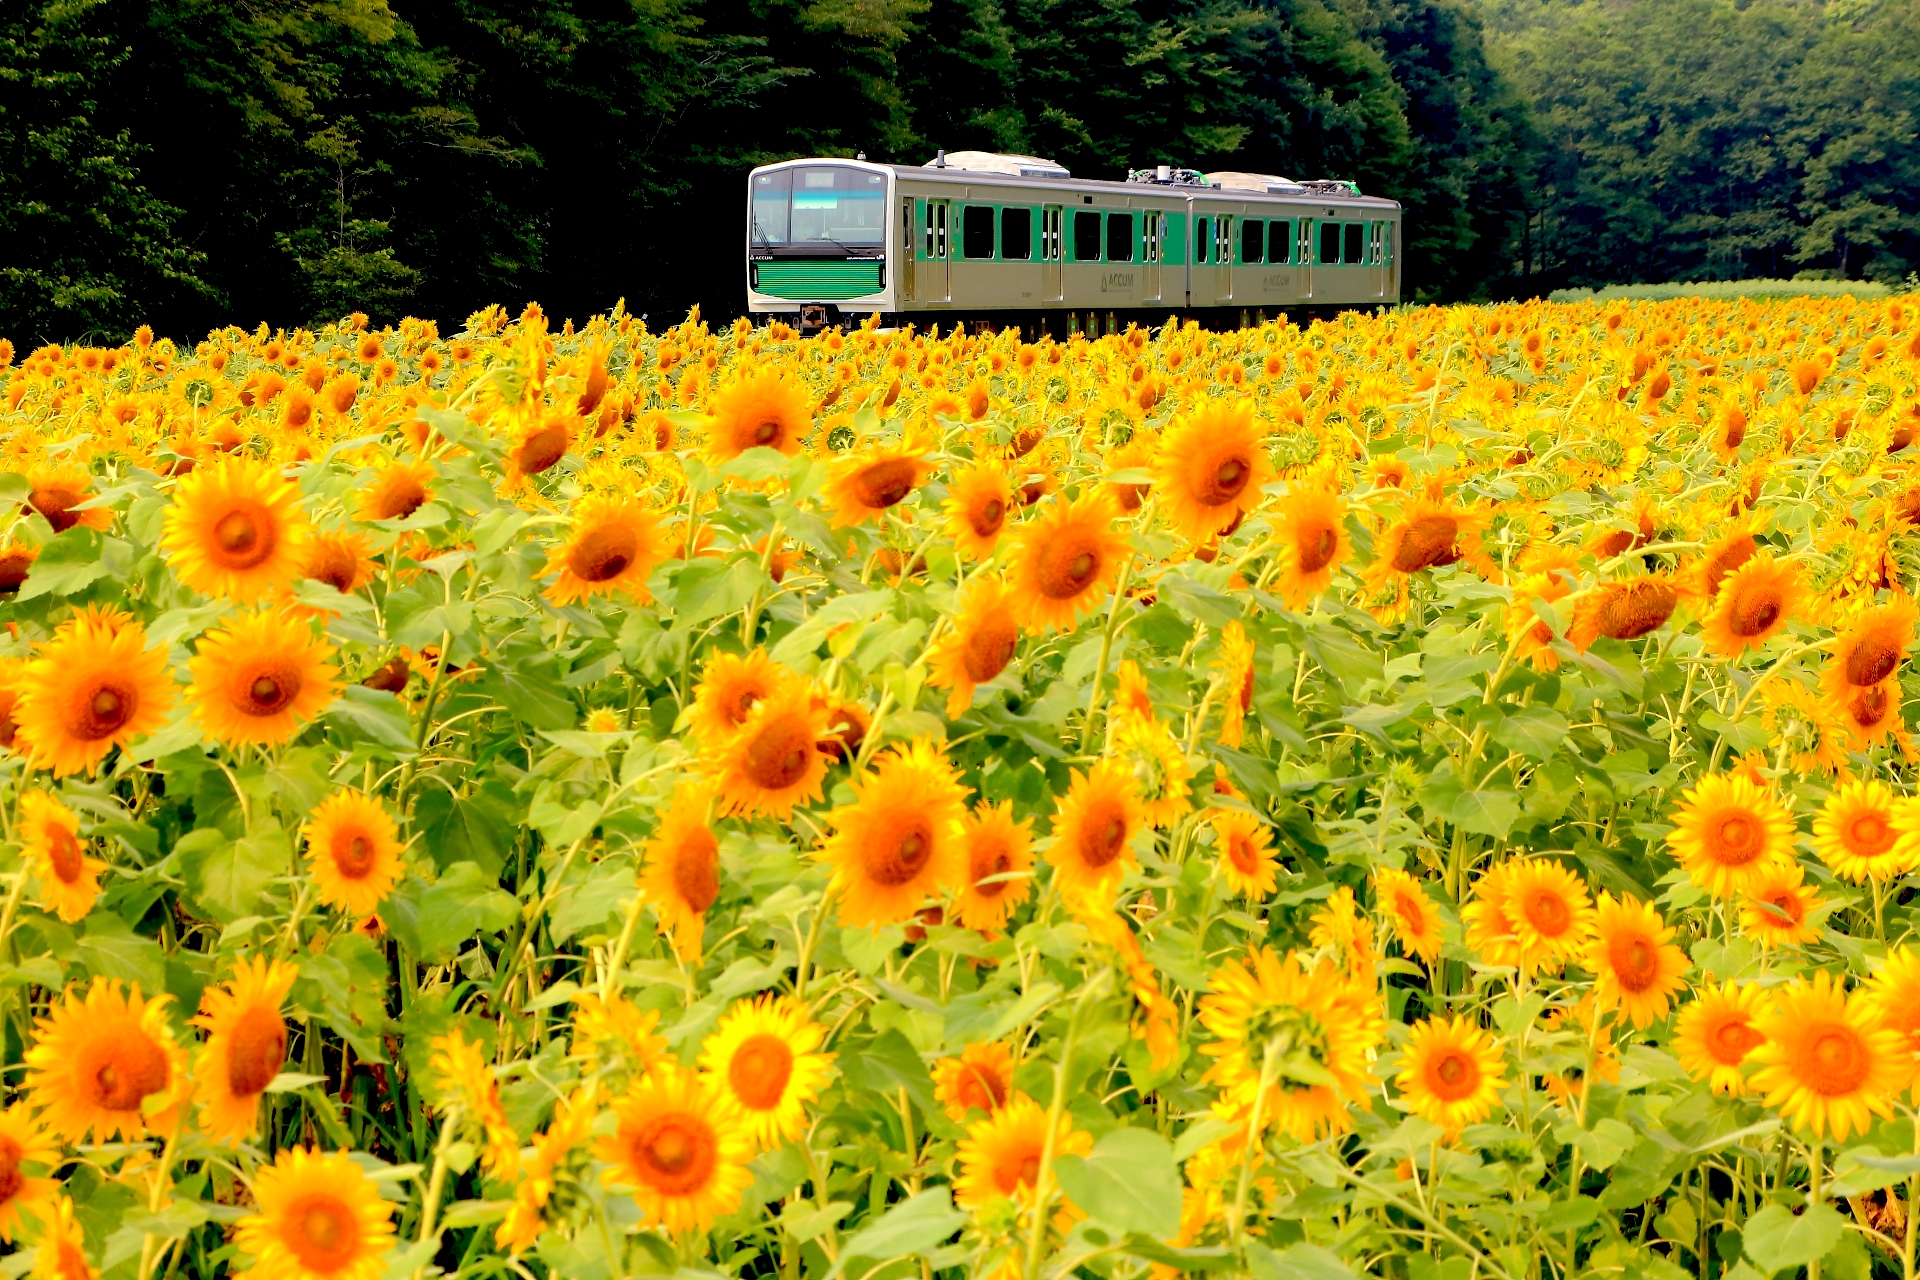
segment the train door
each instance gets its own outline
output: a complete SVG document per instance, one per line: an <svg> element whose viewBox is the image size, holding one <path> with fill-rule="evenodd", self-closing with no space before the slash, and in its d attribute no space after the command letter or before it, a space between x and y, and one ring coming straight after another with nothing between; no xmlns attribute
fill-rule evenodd
<svg viewBox="0 0 1920 1280"><path fill-rule="evenodd" d="M1166 224L1165 214L1150 210L1144 213L1143 278L1141 300L1145 302L1159 302L1162 296L1161 275L1162 246Z"/></svg>
<svg viewBox="0 0 1920 1280"><path fill-rule="evenodd" d="M898 293L901 301L910 301L914 300L916 205L915 200L910 197L901 200L900 221L900 251L897 272Z"/></svg>
<svg viewBox="0 0 1920 1280"><path fill-rule="evenodd" d="M1041 297L1043 301L1058 302L1063 300L1063 205L1044 205L1042 209L1042 280Z"/></svg>
<svg viewBox="0 0 1920 1280"><path fill-rule="evenodd" d="M1296 259L1298 264L1296 278L1299 282L1298 291L1300 297L1311 299L1314 294L1314 279L1313 266L1315 258L1314 241L1315 219L1303 217L1298 220L1297 229Z"/></svg>
<svg viewBox="0 0 1920 1280"><path fill-rule="evenodd" d="M951 298L949 239L949 201L945 199L928 199L925 204L924 241L925 279L921 282L921 300L929 302L949 302Z"/></svg>
<svg viewBox="0 0 1920 1280"><path fill-rule="evenodd" d="M1234 295L1233 268L1235 224L1236 220L1232 215L1221 214L1215 220L1216 301L1221 303L1232 302Z"/></svg>
<svg viewBox="0 0 1920 1280"><path fill-rule="evenodd" d="M1368 250L1368 260L1371 266L1376 296L1385 297L1387 293L1388 271L1386 260L1385 243L1387 224L1383 222L1374 222L1369 225L1370 239Z"/></svg>

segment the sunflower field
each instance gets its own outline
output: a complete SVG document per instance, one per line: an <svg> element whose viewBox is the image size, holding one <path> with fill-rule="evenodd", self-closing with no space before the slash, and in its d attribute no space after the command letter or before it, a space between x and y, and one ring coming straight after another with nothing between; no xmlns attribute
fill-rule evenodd
<svg viewBox="0 0 1920 1280"><path fill-rule="evenodd" d="M213 334L190 350L141 329L122 347L0 345L0 1101L0 1275L64 1280L775 1277L852 1280L1230 1275L1272 1280L1559 1280L1571 1276L1915 1278L1920 1174L1920 760L1905 721L1920 608L1920 303L1833 297L1410 309L1214 334L1183 323L1061 342L990 333L646 325L618 309L581 327L490 308L445 338L428 322Z"/></svg>

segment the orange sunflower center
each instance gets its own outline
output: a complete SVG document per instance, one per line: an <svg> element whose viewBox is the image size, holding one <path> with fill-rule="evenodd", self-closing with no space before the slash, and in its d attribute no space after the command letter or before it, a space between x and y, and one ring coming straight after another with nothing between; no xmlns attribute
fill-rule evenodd
<svg viewBox="0 0 1920 1280"><path fill-rule="evenodd" d="M25 582L37 553L21 548L10 548L0 552L0 592L16 591Z"/></svg>
<svg viewBox="0 0 1920 1280"><path fill-rule="evenodd" d="M565 453L568 445L568 435L564 425L558 421L549 421L521 442L515 453L515 460L521 472L528 475L541 473L558 463Z"/></svg>
<svg viewBox="0 0 1920 1280"><path fill-rule="evenodd" d="M1743 810L1721 815L1708 831L1705 848L1709 858L1722 866L1735 867L1747 865L1760 857L1763 851L1763 825L1757 816Z"/></svg>
<svg viewBox="0 0 1920 1280"><path fill-rule="evenodd" d="M1390 562L1394 570L1409 574L1443 563L1451 556L1458 530L1458 523L1453 516L1442 513L1430 512L1415 517L1407 526Z"/></svg>
<svg viewBox="0 0 1920 1280"><path fill-rule="evenodd" d="M1846 683L1856 687L1868 687L1878 684L1892 674L1902 655L1902 651L1882 635L1869 635L1856 642L1847 656L1844 665Z"/></svg>
<svg viewBox="0 0 1920 1280"><path fill-rule="evenodd" d="M81 518L72 511L83 499L83 494L64 486L50 486L43 488L36 488L29 497L30 506L45 518L56 534L73 527Z"/></svg>
<svg viewBox="0 0 1920 1280"><path fill-rule="evenodd" d="M233 1025L226 1063L227 1086L233 1095L248 1097L263 1093L278 1073L285 1060L287 1036L284 1020L276 1010L264 1005L255 1005L244 1011Z"/></svg>
<svg viewBox="0 0 1920 1280"><path fill-rule="evenodd" d="M25 1185L26 1179L19 1167L23 1152L19 1144L10 1137L0 1136L0 1207L11 1203Z"/></svg>
<svg viewBox="0 0 1920 1280"><path fill-rule="evenodd" d="M609 524L590 530L569 549L567 560L569 570L577 577L589 582L597 583L609 581L624 573L637 557L639 539L635 530L623 524Z"/></svg>
<svg viewBox="0 0 1920 1280"><path fill-rule="evenodd" d="M1085 592L1097 578L1102 566L1101 548L1089 532L1067 528L1058 536L1048 541L1039 549L1036 580L1040 593L1050 600L1070 600Z"/></svg>
<svg viewBox="0 0 1920 1280"><path fill-rule="evenodd" d="M97 740L109 737L119 731L137 712L139 704L139 690L132 681L102 673L81 684L71 705L66 727L73 736L87 740Z"/></svg>
<svg viewBox="0 0 1920 1280"><path fill-rule="evenodd" d="M308 570L308 577L325 583L344 593L351 591L357 572L357 560L348 549L335 545L329 545L320 550Z"/></svg>
<svg viewBox="0 0 1920 1280"><path fill-rule="evenodd" d="M1742 1015L1734 1015L1716 1025L1706 1038L1707 1047L1714 1058L1725 1065L1738 1065L1756 1047L1763 1042L1764 1036Z"/></svg>
<svg viewBox="0 0 1920 1280"><path fill-rule="evenodd" d="M1423 930L1425 921L1423 904L1415 899L1414 895L1403 889L1396 891L1394 898L1394 911L1404 929L1411 933L1419 933Z"/></svg>
<svg viewBox="0 0 1920 1280"><path fill-rule="evenodd" d="M1557 938L1565 934L1573 923L1573 914L1570 906L1562 894L1543 888L1529 893L1521 905L1528 922L1536 932L1547 938Z"/></svg>
<svg viewBox="0 0 1920 1280"><path fill-rule="evenodd" d="M256 567L272 555L276 545L275 524L271 514L263 504L248 500L237 500L213 523L211 544L206 548L211 559L223 569L244 570Z"/></svg>
<svg viewBox="0 0 1920 1280"><path fill-rule="evenodd" d="M671 1113L651 1119L634 1135L629 1147L632 1167L642 1181L654 1191L668 1195L686 1195L697 1191L708 1182L717 1163L717 1141L712 1128L699 1117L683 1113Z"/></svg>
<svg viewBox="0 0 1920 1280"><path fill-rule="evenodd" d="M719 889L717 853L717 841L709 830L701 828L686 832L675 852L673 871L674 885L687 907L696 914L703 914L717 898Z"/></svg>
<svg viewBox="0 0 1920 1280"><path fill-rule="evenodd" d="M1234 866L1241 874L1251 876L1257 874L1260 868L1260 860L1259 853L1252 842L1243 835L1236 834L1229 839L1227 848L1229 858Z"/></svg>
<svg viewBox="0 0 1920 1280"><path fill-rule="evenodd" d="M916 473L915 465L907 459L886 459L867 466L858 473L853 482L853 490L862 504L871 509L885 509L897 504L912 491Z"/></svg>
<svg viewBox="0 0 1920 1280"><path fill-rule="evenodd" d="M1845 839L1849 850L1857 856L1876 857L1885 854L1895 842L1895 836L1885 813L1876 810L1855 814L1845 828Z"/></svg>
<svg viewBox="0 0 1920 1280"><path fill-rule="evenodd" d="M243 714L262 717L280 714L298 697L303 685L302 675L291 663L276 662L269 664L256 664L251 671L243 670L233 688L233 706Z"/></svg>
<svg viewBox="0 0 1920 1280"><path fill-rule="evenodd" d="M1804 920L1805 904L1797 894L1787 890L1782 890L1761 899L1772 911L1766 918L1766 923L1777 928L1797 926Z"/></svg>
<svg viewBox="0 0 1920 1280"><path fill-rule="evenodd" d="M1006 505L999 495L991 495L971 506L966 513L968 524L978 537L987 538L996 535L1005 523Z"/></svg>
<svg viewBox="0 0 1920 1280"><path fill-rule="evenodd" d="M1677 604L1677 594L1664 583L1644 579L1609 595L1601 609L1599 630L1602 635L1615 640L1632 640L1656 630L1668 620Z"/></svg>
<svg viewBox="0 0 1920 1280"><path fill-rule="evenodd" d="M1232 502L1244 491L1254 472L1252 458L1243 450L1233 450L1202 461L1191 496L1202 505L1217 506Z"/></svg>
<svg viewBox="0 0 1920 1280"><path fill-rule="evenodd" d="M881 832L867 847L865 859L866 874L874 882L885 887L897 887L911 883L922 873L932 856L934 848L933 834L925 823L916 817L911 819L897 832Z"/></svg>
<svg viewBox="0 0 1920 1280"><path fill-rule="evenodd" d="M1299 531L1296 552L1298 566L1301 573L1315 573L1325 568L1332 561L1338 546L1338 532L1330 522L1320 522Z"/></svg>
<svg viewBox="0 0 1920 1280"><path fill-rule="evenodd" d="M992 680L1004 670L1014 653L1018 636L1017 626L1009 615L1001 613L985 617L967 638L963 653L963 663L968 679L977 684Z"/></svg>
<svg viewBox="0 0 1920 1280"><path fill-rule="evenodd" d="M1013 870L1011 853L1003 847L997 846L989 849L975 848L970 854L970 868L974 882L974 893L989 899L997 898L1009 887L1010 881L998 880L987 883L980 883Z"/></svg>
<svg viewBox="0 0 1920 1280"><path fill-rule="evenodd" d="M1659 977L1658 951L1652 940L1644 935L1616 935L1608 943L1608 957L1617 983L1624 991L1634 994L1645 992L1654 986Z"/></svg>
<svg viewBox="0 0 1920 1280"><path fill-rule="evenodd" d="M364 879L372 870L376 860L377 846L370 833L355 829L343 829L333 837L331 852L333 860L340 875L349 880Z"/></svg>
<svg viewBox="0 0 1920 1280"><path fill-rule="evenodd" d="M313 416L313 402L303 396L287 400L285 415L285 422L288 427L295 430L302 430L311 423Z"/></svg>
<svg viewBox="0 0 1920 1280"><path fill-rule="evenodd" d="M110 1112L136 1112L143 1099L168 1087L171 1067L163 1049L143 1029L134 1028L100 1029L76 1056L75 1078L84 1099L92 1105Z"/></svg>
<svg viewBox="0 0 1920 1280"><path fill-rule="evenodd" d="M744 435L750 446L778 447L784 440L786 432L784 423L776 417L768 417L750 426Z"/></svg>
<svg viewBox="0 0 1920 1280"><path fill-rule="evenodd" d="M814 744L811 729L803 716L789 714L768 720L745 746L742 770L751 782L766 791L779 791L795 785L804 777L813 758Z"/></svg>
<svg viewBox="0 0 1920 1280"><path fill-rule="evenodd" d="M1119 858L1126 848L1129 835L1127 818L1123 807L1116 802L1102 799L1094 802L1083 816L1077 842L1077 851L1085 866L1096 871L1104 868Z"/></svg>
<svg viewBox="0 0 1920 1280"><path fill-rule="evenodd" d="M792 1074L794 1056L790 1047L778 1036L762 1033L746 1038L736 1050L728 1066L728 1079L732 1090L747 1107L759 1111L771 1110L780 1103Z"/></svg>
<svg viewBox="0 0 1920 1280"><path fill-rule="evenodd" d="M1847 1095L1858 1089L1868 1076L1871 1066L1870 1053L1864 1040L1854 1028L1844 1022L1829 1022L1809 1029L1803 1041L1803 1051L1799 1057L1801 1081L1815 1092L1827 1097Z"/></svg>
<svg viewBox="0 0 1920 1280"><path fill-rule="evenodd" d="M957 1092L959 1100L965 1107L993 1111L1003 1105L1010 1091L1009 1083L1000 1078L997 1072L985 1066L969 1063L959 1078Z"/></svg>
<svg viewBox="0 0 1920 1280"><path fill-rule="evenodd" d="M49 823L46 832L47 855L52 872L63 884L72 885L78 882L84 870L84 863L82 849L73 831L59 822Z"/></svg>
<svg viewBox="0 0 1920 1280"><path fill-rule="evenodd" d="M355 1258L358 1242L357 1223L350 1207L332 1196L317 1195L296 1203L285 1215L285 1245L310 1269L324 1274L342 1269Z"/></svg>
<svg viewBox="0 0 1920 1280"><path fill-rule="evenodd" d="M1760 584L1737 595L1731 603L1728 621L1729 630L1738 637L1749 638L1763 634L1780 619L1784 603L1777 589L1770 584Z"/></svg>
<svg viewBox="0 0 1920 1280"><path fill-rule="evenodd" d="M1892 701L1884 684L1860 690L1848 703L1848 712L1854 723L1863 730L1875 728L1887 719L1892 706Z"/></svg>
<svg viewBox="0 0 1920 1280"><path fill-rule="evenodd" d="M426 502L428 496L423 486L409 474L403 473L392 478L384 485L375 508L376 519L402 519L410 515Z"/></svg>
<svg viewBox="0 0 1920 1280"><path fill-rule="evenodd" d="M1459 1048L1448 1048L1434 1061L1429 1070L1427 1083L1430 1090L1443 1101L1454 1102L1473 1095L1480 1087L1481 1071L1478 1062L1469 1054Z"/></svg>

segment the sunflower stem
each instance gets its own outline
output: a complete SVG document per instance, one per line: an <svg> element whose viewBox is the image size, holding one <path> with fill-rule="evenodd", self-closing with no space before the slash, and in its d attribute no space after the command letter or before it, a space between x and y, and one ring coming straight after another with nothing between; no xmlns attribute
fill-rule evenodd
<svg viewBox="0 0 1920 1280"><path fill-rule="evenodd" d="M1048 1222L1047 1210L1053 1193L1053 1168L1060 1125L1064 1115L1067 1074L1081 1027L1082 1014L1090 998L1104 994L1111 970L1102 970L1099 975L1085 984L1073 1006L1061 1044L1060 1058L1055 1067L1040 1163L1035 1175L1032 1217L1022 1273L1024 1280L1037 1280Z"/></svg>
<svg viewBox="0 0 1920 1280"><path fill-rule="evenodd" d="M1251 1182L1254 1149L1259 1140L1265 1117L1264 1112L1267 1095L1274 1086L1279 1072L1279 1041L1277 1036L1269 1039L1264 1049L1258 1086L1250 1113L1237 1180L1232 1212L1228 1221L1229 1241L1236 1250L1244 1244L1246 1204Z"/></svg>
<svg viewBox="0 0 1920 1280"><path fill-rule="evenodd" d="M443 1193L448 1165L448 1153L456 1127L457 1107L445 1114L435 1149L434 1160L423 1200L421 1219L416 1237L416 1244L422 1244L434 1235L440 1199ZM422 1280L425 1270L424 1263L413 1272L413 1280Z"/></svg>
<svg viewBox="0 0 1920 1280"><path fill-rule="evenodd" d="M1079 748L1083 754L1089 750L1102 699L1103 686L1120 615L1120 607L1130 580L1134 557L1131 553L1124 562L1111 601L1108 618L1104 629Z"/></svg>

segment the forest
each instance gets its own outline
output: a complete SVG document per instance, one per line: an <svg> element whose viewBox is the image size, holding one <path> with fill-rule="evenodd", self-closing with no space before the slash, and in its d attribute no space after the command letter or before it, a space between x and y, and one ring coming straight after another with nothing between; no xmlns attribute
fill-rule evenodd
<svg viewBox="0 0 1920 1280"><path fill-rule="evenodd" d="M1093 177L1157 163L1346 178L1407 204L1409 297L1435 301L1537 297L1562 286L1796 275L1901 281L1920 264L1919 10L1912 0L869 0L55 0L30 0L0 10L0 332L30 342L125 332L141 321L183 336L229 320L307 325L355 311L456 322L479 306L538 298L555 317L583 316L614 304L670 321L696 302L716 318L738 309L740 182L750 165L807 153L921 164L939 147L1032 151Z"/></svg>

